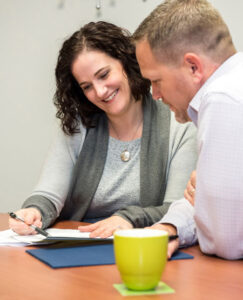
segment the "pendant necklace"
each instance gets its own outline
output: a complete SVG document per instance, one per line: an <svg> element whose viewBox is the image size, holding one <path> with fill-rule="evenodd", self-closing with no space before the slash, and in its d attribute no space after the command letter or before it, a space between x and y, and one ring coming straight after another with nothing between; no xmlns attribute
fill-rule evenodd
<svg viewBox="0 0 243 300"><path fill-rule="evenodd" d="M121 152L120 157L123 162L128 162L131 158L131 153L128 149L128 147L127 147ZM135 131L132 137L131 141L133 140L140 127L141 123L142 125L143 118L142 118L138 125L138 126ZM111 123L110 121L110 126L112 127L113 131L117 137L119 141L120 140L121 140Z"/></svg>

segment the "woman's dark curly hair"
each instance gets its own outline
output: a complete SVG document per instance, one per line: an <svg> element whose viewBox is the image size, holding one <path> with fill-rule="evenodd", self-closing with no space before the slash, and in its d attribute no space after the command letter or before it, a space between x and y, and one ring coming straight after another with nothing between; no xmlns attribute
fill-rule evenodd
<svg viewBox="0 0 243 300"><path fill-rule="evenodd" d="M78 125L81 119L85 127L92 127L96 126L93 120L94 115L98 113L103 113L103 111L90 102L86 97L71 72L72 64L77 57L84 49L91 50L98 50L120 61L127 76L131 92L136 101L142 99L149 92L150 86L150 82L142 77L140 71L135 54L135 48L132 42L130 33L127 31L110 23L100 21L98 22L91 22L87 24L65 41L59 53L55 72L56 78L56 92L54 98L54 103L57 108L56 117L60 119L62 128L66 134L71 135L78 131Z"/></svg>

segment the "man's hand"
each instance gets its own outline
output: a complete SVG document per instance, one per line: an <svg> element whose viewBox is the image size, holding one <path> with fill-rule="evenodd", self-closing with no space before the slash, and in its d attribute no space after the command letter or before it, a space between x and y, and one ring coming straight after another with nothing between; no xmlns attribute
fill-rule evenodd
<svg viewBox="0 0 243 300"><path fill-rule="evenodd" d="M132 224L121 217L119 216L112 216L108 218L90 225L80 226L77 228L82 232L90 232L90 237L93 238L95 237L106 238L113 235L114 232L119 229L129 229L133 228Z"/></svg>
<svg viewBox="0 0 243 300"><path fill-rule="evenodd" d="M194 170L191 174L190 178L187 184L186 188L184 192L184 196L191 204L192 205L194 206L195 198L196 182L196 171Z"/></svg>
<svg viewBox="0 0 243 300"><path fill-rule="evenodd" d="M34 225L40 228L42 227L41 214L39 210L35 208L25 208L27 209L22 209L15 212L16 215L24 219L25 223L22 222L9 217L9 227L15 232L21 235L27 235L36 234L36 231L32 228L27 225Z"/></svg>
<svg viewBox="0 0 243 300"><path fill-rule="evenodd" d="M156 224L146 228L151 229L163 230L168 232L169 236L171 235L175 235L177 234L177 230L173 225L169 224ZM168 248L167 255L168 259L170 259L172 255L179 247L179 240L178 238L168 243Z"/></svg>

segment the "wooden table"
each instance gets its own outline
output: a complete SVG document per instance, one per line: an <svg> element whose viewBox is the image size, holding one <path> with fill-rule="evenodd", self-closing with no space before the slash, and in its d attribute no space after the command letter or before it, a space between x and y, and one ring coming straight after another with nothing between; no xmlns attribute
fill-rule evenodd
<svg viewBox="0 0 243 300"><path fill-rule="evenodd" d="M172 261L167 262L165 271L162 277L163 281L175 290L174 294L151 296L133 296L129 298L121 296L113 287L113 283L121 283L120 275L115 265L53 269L29 255L25 253L26 247L0 247L0 300L41 300L45 299L72 300L80 299L91 300L95 299L102 300L130 299L133 300L155 299L198 300L204 299L211 300L219 300L228 299L232 300L243 299L243 261L228 261L218 258L206 256L201 253L198 246L194 246L182 251L193 255L195 259ZM67 221L56 224L55 227L62 228L77 228L80 222L73 222ZM7 214L0 214L0 230L7 229Z"/></svg>

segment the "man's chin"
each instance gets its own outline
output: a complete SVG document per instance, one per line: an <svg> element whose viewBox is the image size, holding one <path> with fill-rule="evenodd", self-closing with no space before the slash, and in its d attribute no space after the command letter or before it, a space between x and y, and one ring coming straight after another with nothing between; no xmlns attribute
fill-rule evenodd
<svg viewBox="0 0 243 300"><path fill-rule="evenodd" d="M180 123L185 123L191 121L191 120L188 115L187 112L174 112L176 121Z"/></svg>

